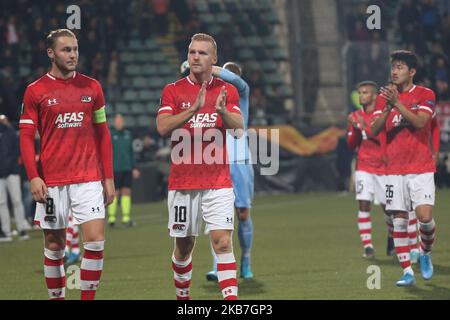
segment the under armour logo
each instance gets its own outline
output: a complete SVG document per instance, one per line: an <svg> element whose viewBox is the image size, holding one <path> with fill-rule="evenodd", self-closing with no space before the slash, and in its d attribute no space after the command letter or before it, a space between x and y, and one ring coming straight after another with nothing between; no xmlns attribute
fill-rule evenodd
<svg viewBox="0 0 450 320"><path fill-rule="evenodd" d="M48 106L56 105L57 103L57 99L55 98L51 98L53 99L48 99Z"/></svg>
<svg viewBox="0 0 450 320"><path fill-rule="evenodd" d="M229 217L226 218L227 222L228 223L232 223L233 219L231 216L231 218Z"/></svg>
<svg viewBox="0 0 450 320"><path fill-rule="evenodd" d="M182 107L183 109L190 108L191 107L191 103L189 101L188 103L182 102Z"/></svg>
<svg viewBox="0 0 450 320"><path fill-rule="evenodd" d="M99 212L100 212L100 207L92 207L91 210L92 208L92 213Z"/></svg>
<svg viewBox="0 0 450 320"><path fill-rule="evenodd" d="M51 293L53 297L60 297L62 295L62 291L55 291Z"/></svg>

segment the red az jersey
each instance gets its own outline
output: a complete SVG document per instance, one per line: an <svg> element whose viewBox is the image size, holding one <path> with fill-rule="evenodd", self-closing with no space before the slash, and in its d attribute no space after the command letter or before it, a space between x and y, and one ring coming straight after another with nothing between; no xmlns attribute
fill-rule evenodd
<svg viewBox="0 0 450 320"><path fill-rule="evenodd" d="M48 186L57 186L103 180L102 176L94 129L93 112L105 106L104 96L99 82L80 73L74 72L74 76L70 79L65 80L56 78L48 73L28 86L25 92L22 107L22 113L19 125L20 129L28 128L37 129L41 138L41 144L39 174Z"/></svg>
<svg viewBox="0 0 450 320"><path fill-rule="evenodd" d="M357 129L352 126L349 129L347 141L350 148L353 149L358 145L357 162L357 170L379 175L385 175L385 164L383 160L383 150L379 139L372 134L370 127L374 112L367 113L363 110L358 110L352 113L352 116L356 118L358 116L362 118L365 126Z"/></svg>
<svg viewBox="0 0 450 320"><path fill-rule="evenodd" d="M172 161L168 184L168 190L233 188L227 162L226 141L226 129L223 124L221 116L215 110L216 100L220 93L222 86L226 87L227 94L226 107L229 112L240 113L239 104L239 96L235 87L217 78L213 77L207 85L204 106L197 111L192 118L183 125L182 130L175 130L172 134ZM194 103L202 85L193 82L188 76L173 83L166 85L163 90L158 114L178 114L191 107ZM181 131L188 135L187 139L190 144L190 148L183 148L182 155L183 161L174 162L174 155L178 156L181 143L186 143L185 139L174 139L174 132L176 136ZM211 163L203 154L211 154L221 159ZM210 137L214 132L221 134L218 140ZM207 152L215 146L215 153Z"/></svg>
<svg viewBox="0 0 450 320"><path fill-rule="evenodd" d="M384 134L386 138L386 155L387 161L386 174L393 175L417 174L431 172L435 172L435 163L432 157L430 142L431 140L431 121L428 121L426 125L420 129L415 128L405 120L397 109L393 108L388 116L384 130L385 131L379 134ZM409 91L399 93L399 101L413 113L426 112L430 114L430 119L434 112L435 104L435 95L433 91L424 87L414 85ZM378 95L376 102L376 107L375 116L381 114L387 103L385 99Z"/></svg>

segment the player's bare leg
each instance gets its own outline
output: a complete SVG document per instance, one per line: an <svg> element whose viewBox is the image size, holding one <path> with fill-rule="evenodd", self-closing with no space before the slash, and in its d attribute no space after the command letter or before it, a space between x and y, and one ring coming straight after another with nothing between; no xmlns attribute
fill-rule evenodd
<svg viewBox="0 0 450 320"><path fill-rule="evenodd" d="M433 266L431 260L431 253L432 247L435 237L435 222L432 215L432 210L433 206L429 205L421 205L415 208L417 218L419 222L420 248L421 248L420 263L421 270L422 276L425 280L429 280L433 275Z"/></svg>
<svg viewBox="0 0 450 320"><path fill-rule="evenodd" d="M174 273L174 283L176 288L176 292L177 300L190 300L190 287L192 275L192 253L195 246L196 240L195 236L189 236L182 238L175 238L174 242L175 246L172 256L172 266Z"/></svg>
<svg viewBox="0 0 450 320"><path fill-rule="evenodd" d="M232 230L214 230L210 232L211 244L216 254L217 262L217 275L220 288L225 300L236 300L237 298L238 290L236 272L236 263L233 251L232 242Z"/></svg>
<svg viewBox="0 0 450 320"><path fill-rule="evenodd" d="M98 287L103 267L103 258L105 234L105 219L95 219L85 222L81 226L83 237L84 254L81 263L80 277L81 283L81 300L92 300L95 298L95 294Z"/></svg>
<svg viewBox="0 0 450 320"><path fill-rule="evenodd" d="M369 259L374 257L374 250L372 242L372 235L371 237L372 230L371 217L370 213L371 207L371 202L364 200L359 200L358 224L358 228L360 236L363 246L364 250L363 257Z"/></svg>
<svg viewBox="0 0 450 320"><path fill-rule="evenodd" d="M240 276L246 279L253 278L253 274L251 270L251 251L253 236L253 225L250 214L250 208L236 208L236 212L239 220L238 231L238 236L240 244L241 250L241 255Z"/></svg>
<svg viewBox="0 0 450 320"><path fill-rule="evenodd" d="M398 211L393 211L394 239L395 248L398 259L401 266L403 270L403 275L399 281L396 282L397 286L407 286L415 284L415 280L414 273L411 267L410 253L409 246L408 227L408 223L409 219L408 212Z"/></svg>
<svg viewBox="0 0 450 320"><path fill-rule="evenodd" d="M50 300L65 300L65 292L66 280L64 266L64 254L66 238L66 229L51 230L49 229L44 229L44 246L45 244L44 253L44 272Z"/></svg>

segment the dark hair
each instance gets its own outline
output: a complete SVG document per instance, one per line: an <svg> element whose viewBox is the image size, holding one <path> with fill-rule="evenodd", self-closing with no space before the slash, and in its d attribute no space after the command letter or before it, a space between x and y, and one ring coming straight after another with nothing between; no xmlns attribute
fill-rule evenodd
<svg viewBox="0 0 450 320"><path fill-rule="evenodd" d="M223 68L224 68L230 71L239 76L243 75L242 74L242 69L237 63L233 62L228 62L224 64Z"/></svg>
<svg viewBox="0 0 450 320"><path fill-rule="evenodd" d="M419 63L418 62L418 58L415 53L405 50L398 50L393 52L392 52L390 56L391 58L391 63L395 61L403 62L407 65L409 69L417 69Z"/></svg>
<svg viewBox="0 0 450 320"><path fill-rule="evenodd" d="M356 87L358 89L363 86L373 86L376 90L378 87L378 86L376 82L372 81L361 81L363 82L359 82Z"/></svg>
<svg viewBox="0 0 450 320"><path fill-rule="evenodd" d="M76 36L71 30L67 29L58 29L50 32L46 38L46 47L54 49L55 42L58 37L62 37L64 36L68 37L72 37L76 38Z"/></svg>

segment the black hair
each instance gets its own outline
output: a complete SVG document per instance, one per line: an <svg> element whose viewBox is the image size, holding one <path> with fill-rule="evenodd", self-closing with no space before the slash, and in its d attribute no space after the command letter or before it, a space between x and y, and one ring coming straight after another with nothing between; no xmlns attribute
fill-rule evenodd
<svg viewBox="0 0 450 320"><path fill-rule="evenodd" d="M416 54L410 51L404 50L399 50L392 52L390 56L391 58L391 63L395 61L403 62L407 65L409 69L415 69L417 70L419 62L417 57Z"/></svg>

